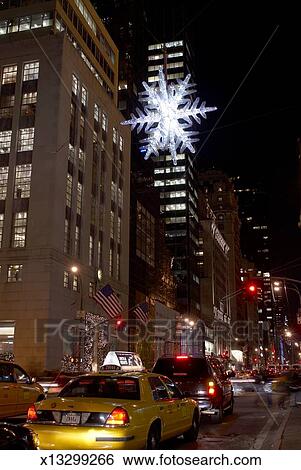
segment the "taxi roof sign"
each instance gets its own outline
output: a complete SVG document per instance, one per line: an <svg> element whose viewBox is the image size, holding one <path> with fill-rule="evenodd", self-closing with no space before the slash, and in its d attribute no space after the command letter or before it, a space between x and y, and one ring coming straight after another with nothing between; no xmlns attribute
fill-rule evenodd
<svg viewBox="0 0 301 470"><path fill-rule="evenodd" d="M133 352L123 351L109 351L105 358L100 370L120 370L125 372L130 371L128 372L137 371L141 371L146 370L139 355Z"/></svg>

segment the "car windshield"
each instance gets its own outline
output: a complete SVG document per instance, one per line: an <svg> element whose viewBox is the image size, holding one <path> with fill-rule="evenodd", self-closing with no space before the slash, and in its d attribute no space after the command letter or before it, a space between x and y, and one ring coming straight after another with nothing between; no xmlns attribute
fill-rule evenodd
<svg viewBox="0 0 301 470"><path fill-rule="evenodd" d="M96 377L83 377L75 380L65 386L58 396L61 397L79 397L98 398L123 399L140 400L140 395L139 382L136 378L103 376Z"/></svg>
<svg viewBox="0 0 301 470"><path fill-rule="evenodd" d="M162 358L157 361L153 370L154 373L158 373L170 377L197 378L201 377L204 378L208 378L210 374L206 360L202 358L193 358L189 357L187 358Z"/></svg>

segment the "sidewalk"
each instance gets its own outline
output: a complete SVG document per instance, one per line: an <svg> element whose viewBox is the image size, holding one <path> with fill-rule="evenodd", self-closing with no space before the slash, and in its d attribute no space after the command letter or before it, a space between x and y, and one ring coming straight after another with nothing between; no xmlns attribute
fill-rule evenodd
<svg viewBox="0 0 301 470"><path fill-rule="evenodd" d="M291 410L290 415L282 435L281 440L280 449L285 450L301 450L301 432L300 434L301 426L301 406L297 407L292 407Z"/></svg>

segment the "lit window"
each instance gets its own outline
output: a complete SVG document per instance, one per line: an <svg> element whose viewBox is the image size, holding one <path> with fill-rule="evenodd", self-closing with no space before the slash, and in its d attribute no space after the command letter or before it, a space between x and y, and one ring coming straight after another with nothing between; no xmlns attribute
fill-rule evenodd
<svg viewBox="0 0 301 470"><path fill-rule="evenodd" d="M6 20L2 20L1 18L0 23L0 35L3 35L7 33L7 25L8 21Z"/></svg>
<svg viewBox="0 0 301 470"><path fill-rule="evenodd" d="M34 128L33 127L29 128L19 129L18 147L17 148L19 152L25 151L29 151L33 150L34 136Z"/></svg>
<svg viewBox="0 0 301 470"><path fill-rule="evenodd" d="M113 211L111 209L110 216L110 235L113 240L114 237L114 221L115 215Z"/></svg>
<svg viewBox="0 0 301 470"><path fill-rule="evenodd" d="M67 173L67 177L66 192L66 206L70 207L71 209L72 201L72 192L73 178L71 174Z"/></svg>
<svg viewBox="0 0 301 470"><path fill-rule="evenodd" d="M14 197L17 198L26 198L30 197L31 178L32 166L31 164L24 164L22 165L17 165L16 167L15 178Z"/></svg>
<svg viewBox="0 0 301 470"><path fill-rule="evenodd" d="M113 274L113 248L111 247L109 251L109 274L112 278Z"/></svg>
<svg viewBox="0 0 301 470"><path fill-rule="evenodd" d="M91 266L93 265L94 251L94 239L92 234L90 234L89 241L89 265Z"/></svg>
<svg viewBox="0 0 301 470"><path fill-rule="evenodd" d="M77 210L77 214L79 214L80 216L82 209L82 201L83 187L82 183L78 182L77 187L77 206L76 204Z"/></svg>
<svg viewBox="0 0 301 470"><path fill-rule="evenodd" d="M75 254L78 258L80 255L80 227L77 225L76 224L75 231Z"/></svg>
<svg viewBox="0 0 301 470"><path fill-rule="evenodd" d="M26 17L21 17L19 20L19 31L29 30L30 29L30 25L31 17L29 16L24 16Z"/></svg>
<svg viewBox="0 0 301 470"><path fill-rule="evenodd" d="M96 104L94 104L94 116L95 122L96 120L99 124L101 117L101 112L100 107Z"/></svg>
<svg viewBox="0 0 301 470"><path fill-rule="evenodd" d="M117 226L117 242L120 243L121 241L121 219L122 218L118 217L117 222L118 223Z"/></svg>
<svg viewBox="0 0 301 470"><path fill-rule="evenodd" d="M65 219L64 228L64 253L68 254L70 251L70 236L71 232L70 225L70 221L67 219Z"/></svg>
<svg viewBox="0 0 301 470"><path fill-rule="evenodd" d="M98 246L97 251L98 249L97 255L98 267L101 266L102 262L101 264L102 256L102 245L100 239L98 242Z"/></svg>
<svg viewBox="0 0 301 470"><path fill-rule="evenodd" d="M178 204L173 204L161 205L160 208L161 211L171 211L184 210L186 209L186 205L185 203L182 203Z"/></svg>
<svg viewBox="0 0 301 470"><path fill-rule="evenodd" d="M182 223L186 223L186 217L172 217L170 218L165 218L164 220L166 224Z"/></svg>
<svg viewBox="0 0 301 470"><path fill-rule="evenodd" d="M38 79L39 75L39 62L37 61L33 62L24 64L23 77L23 81L36 80Z"/></svg>
<svg viewBox="0 0 301 470"><path fill-rule="evenodd" d="M6 200L7 190L8 174L9 168L8 166L6 167L0 167L0 200Z"/></svg>
<svg viewBox="0 0 301 470"><path fill-rule="evenodd" d="M73 74L72 75L72 93L76 96L78 95L79 91L79 81L77 77Z"/></svg>
<svg viewBox="0 0 301 470"><path fill-rule="evenodd" d="M3 67L2 80L2 84L14 83L16 82L17 74L17 65L10 65L12 66L7 66Z"/></svg>
<svg viewBox="0 0 301 470"><path fill-rule="evenodd" d="M91 282L90 280L89 285L89 296L91 299L94 295L95 291L95 286L94 282Z"/></svg>
<svg viewBox="0 0 301 470"><path fill-rule="evenodd" d="M121 189L119 187L118 190L118 205L121 209L123 206L123 193Z"/></svg>
<svg viewBox="0 0 301 470"><path fill-rule="evenodd" d="M79 279L77 275L74 275L73 277L72 290L78 292L79 290Z"/></svg>
<svg viewBox="0 0 301 470"><path fill-rule="evenodd" d="M84 169L85 163L85 155L84 151L80 148L79 149L79 155L78 153L79 159L79 165L80 169Z"/></svg>
<svg viewBox="0 0 301 470"><path fill-rule="evenodd" d="M27 218L27 212L18 212L14 214L13 222L12 239L12 247L16 248L19 247L25 247L26 241Z"/></svg>
<svg viewBox="0 0 301 470"><path fill-rule="evenodd" d="M3 236L4 220L4 214L2 213L0 213L0 248L2 248L2 240Z"/></svg>
<svg viewBox="0 0 301 470"><path fill-rule="evenodd" d="M9 265L8 268L7 281L10 282L18 282L22 281L22 277L23 265Z"/></svg>
<svg viewBox="0 0 301 470"><path fill-rule="evenodd" d="M108 126L108 118L107 116L103 111L102 116L102 128L104 132L107 132Z"/></svg>
<svg viewBox="0 0 301 470"><path fill-rule="evenodd" d="M120 280L120 254L121 253L117 252L116 257L116 274L117 280Z"/></svg>
<svg viewBox="0 0 301 470"><path fill-rule="evenodd" d="M64 271L63 284L64 288L69 288L69 276L70 276L68 271Z"/></svg>
<svg viewBox="0 0 301 470"><path fill-rule="evenodd" d="M119 139L119 146L120 152L123 152L124 146L124 140L122 136L120 136Z"/></svg>
<svg viewBox="0 0 301 470"><path fill-rule="evenodd" d="M10 130L6 131L0 131L0 153L9 153L11 148L11 143L12 131Z"/></svg>
<svg viewBox="0 0 301 470"><path fill-rule="evenodd" d="M81 98L81 102L84 107L88 106L87 105L88 98L88 94L87 89L83 86L82 85Z"/></svg>
<svg viewBox="0 0 301 470"><path fill-rule="evenodd" d="M113 143L116 144L117 144L118 135L117 132L117 130L114 126L113 128Z"/></svg>
<svg viewBox="0 0 301 470"><path fill-rule="evenodd" d="M33 104L37 102L37 92L35 91L36 92L25 93L23 94L22 99L22 104Z"/></svg>
<svg viewBox="0 0 301 470"><path fill-rule="evenodd" d="M117 201L117 187L116 182L115 184L112 180L111 185L111 200L115 202Z"/></svg>

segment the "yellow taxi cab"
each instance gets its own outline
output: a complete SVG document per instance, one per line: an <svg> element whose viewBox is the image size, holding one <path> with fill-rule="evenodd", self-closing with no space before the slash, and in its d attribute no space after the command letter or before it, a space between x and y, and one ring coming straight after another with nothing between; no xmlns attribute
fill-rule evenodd
<svg viewBox="0 0 301 470"><path fill-rule="evenodd" d="M27 413L28 409L32 404L45 398L45 394L43 388L32 379L25 371L22 367L12 362L4 361L0 361L0 418L15 416Z"/></svg>
<svg viewBox="0 0 301 470"><path fill-rule="evenodd" d="M28 411L28 419L26 425L38 435L41 449L79 449L83 450L118 449L156 449L160 441L182 435L188 441L196 441L199 428L199 412L197 403L193 399L185 397L171 380L161 375L142 371L125 372L117 364L104 364L101 372L82 375L69 382L62 390L56 398L47 399L31 407Z"/></svg>

